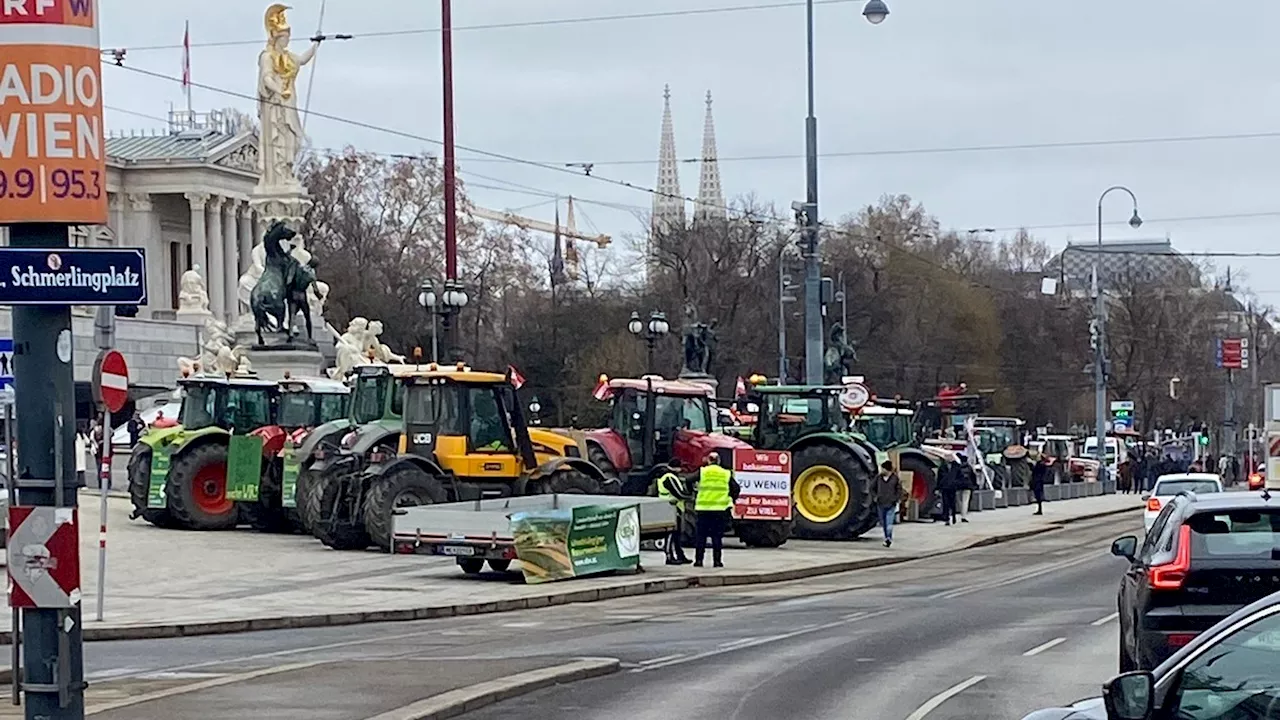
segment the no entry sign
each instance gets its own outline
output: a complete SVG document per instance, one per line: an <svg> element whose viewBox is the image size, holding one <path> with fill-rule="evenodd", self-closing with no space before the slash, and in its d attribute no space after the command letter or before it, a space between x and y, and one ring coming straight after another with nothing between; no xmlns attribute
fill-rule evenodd
<svg viewBox="0 0 1280 720"><path fill-rule="evenodd" d="M78 606L81 601L78 514L75 508L13 506L9 508L8 520L9 526L7 545L9 603L12 608L70 608Z"/></svg>
<svg viewBox="0 0 1280 720"><path fill-rule="evenodd" d="M124 407L128 399L128 387L129 383L127 365L124 357L118 350L108 349L100 352L96 361L92 382L92 387L95 399L100 402L111 412L118 412Z"/></svg>

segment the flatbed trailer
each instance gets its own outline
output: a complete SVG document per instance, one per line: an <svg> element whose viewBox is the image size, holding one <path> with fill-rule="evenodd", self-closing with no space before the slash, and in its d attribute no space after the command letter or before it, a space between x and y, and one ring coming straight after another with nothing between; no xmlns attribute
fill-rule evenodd
<svg viewBox="0 0 1280 720"><path fill-rule="evenodd" d="M416 554L452 557L469 573L476 572L486 560L497 571L517 558L514 538L510 526L510 515L520 512L560 510L583 506L638 507L642 540L658 540L666 537L675 527L675 512L671 504L664 499L641 497L621 497L614 495L553 494L497 498L411 507L396 510L393 520L392 552L399 554Z"/></svg>

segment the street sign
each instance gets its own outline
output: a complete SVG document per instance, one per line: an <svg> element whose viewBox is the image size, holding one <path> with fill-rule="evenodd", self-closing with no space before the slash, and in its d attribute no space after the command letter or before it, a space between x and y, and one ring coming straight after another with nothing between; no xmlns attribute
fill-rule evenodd
<svg viewBox="0 0 1280 720"><path fill-rule="evenodd" d="M14 344L12 338L0 338L0 389L6 389L11 392L13 384L13 356Z"/></svg>
<svg viewBox="0 0 1280 720"><path fill-rule="evenodd" d="M78 511L74 508L11 506L8 512L7 550L9 603L12 608L73 608L79 605L81 597L78 522Z"/></svg>
<svg viewBox="0 0 1280 720"><path fill-rule="evenodd" d="M0 248L0 305L147 305L145 249L140 248L93 248L23 249Z"/></svg>
<svg viewBox="0 0 1280 720"><path fill-rule="evenodd" d="M1113 431L1131 431L1134 426L1134 418L1135 402L1127 400L1113 401L1110 404L1110 411L1112 419Z"/></svg>
<svg viewBox="0 0 1280 720"><path fill-rule="evenodd" d="M127 365L124 357L119 351L112 349L101 350L96 360L92 380L92 388L94 399L104 405L109 412L119 412L127 403L129 395L128 389L129 383Z"/></svg>
<svg viewBox="0 0 1280 720"><path fill-rule="evenodd" d="M102 225L108 223L108 201L97 0L5 0L0 5L0 27L4 27L4 79L0 86L0 118L4 118L0 157L0 225L26 222Z"/></svg>
<svg viewBox="0 0 1280 720"><path fill-rule="evenodd" d="M843 410L847 412L853 412L859 410L869 402L870 398L870 393L866 386L860 383L847 383L839 397L839 401Z"/></svg>
<svg viewBox="0 0 1280 720"><path fill-rule="evenodd" d="M788 451L769 451L749 449L734 449L734 476L742 490L733 508L733 517L739 519L772 520L790 520L792 511L791 488L791 457Z"/></svg>

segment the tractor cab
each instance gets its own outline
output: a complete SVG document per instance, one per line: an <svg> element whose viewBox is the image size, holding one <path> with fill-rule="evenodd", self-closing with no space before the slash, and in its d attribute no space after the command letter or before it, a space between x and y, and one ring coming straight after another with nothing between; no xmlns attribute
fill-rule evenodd
<svg viewBox="0 0 1280 720"><path fill-rule="evenodd" d="M214 427L236 434L245 434L274 423L278 390L277 384L251 376L237 375L227 376L195 376L183 377L178 382L182 397L178 423L187 433Z"/></svg>
<svg viewBox="0 0 1280 720"><path fill-rule="evenodd" d="M836 386L767 386L754 388L760 396L758 403L760 408L755 433L756 445L769 448L789 446L805 436L816 433L846 433L850 431L850 425L840 403L840 396L844 388Z"/></svg>
<svg viewBox="0 0 1280 720"><path fill-rule="evenodd" d="M279 406L277 424L286 430L310 429L347 416L350 390L346 384L339 381L322 378L286 378L279 383Z"/></svg>
<svg viewBox="0 0 1280 720"><path fill-rule="evenodd" d="M713 390L707 385L652 376L636 379L604 379L598 395L612 401L608 427L586 433L589 460L606 474L620 479L624 495L648 495L655 472L676 457L687 470L700 467L709 453L715 452L722 466L731 467L733 449L751 447L745 441L721 433L719 418L713 403Z"/></svg>

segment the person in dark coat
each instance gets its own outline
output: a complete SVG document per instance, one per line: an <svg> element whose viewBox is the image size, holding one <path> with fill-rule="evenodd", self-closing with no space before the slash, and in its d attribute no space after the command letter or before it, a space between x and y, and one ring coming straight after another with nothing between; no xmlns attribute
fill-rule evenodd
<svg viewBox="0 0 1280 720"><path fill-rule="evenodd" d="M1036 462L1032 470L1031 488L1037 504L1037 509L1033 515L1043 515L1043 505L1044 489L1050 475L1052 459L1037 453L1035 457Z"/></svg>
<svg viewBox="0 0 1280 720"><path fill-rule="evenodd" d="M957 493L961 490L962 480L961 464L957 459L947 463L941 470L938 480L938 487L942 502L942 513L945 524L949 526L957 522Z"/></svg>
<svg viewBox="0 0 1280 720"><path fill-rule="evenodd" d="M968 515L970 503L973 494L978 488L977 477L965 454L958 452L957 457L959 468L958 490L956 495L957 503L957 512L961 523L969 523Z"/></svg>

